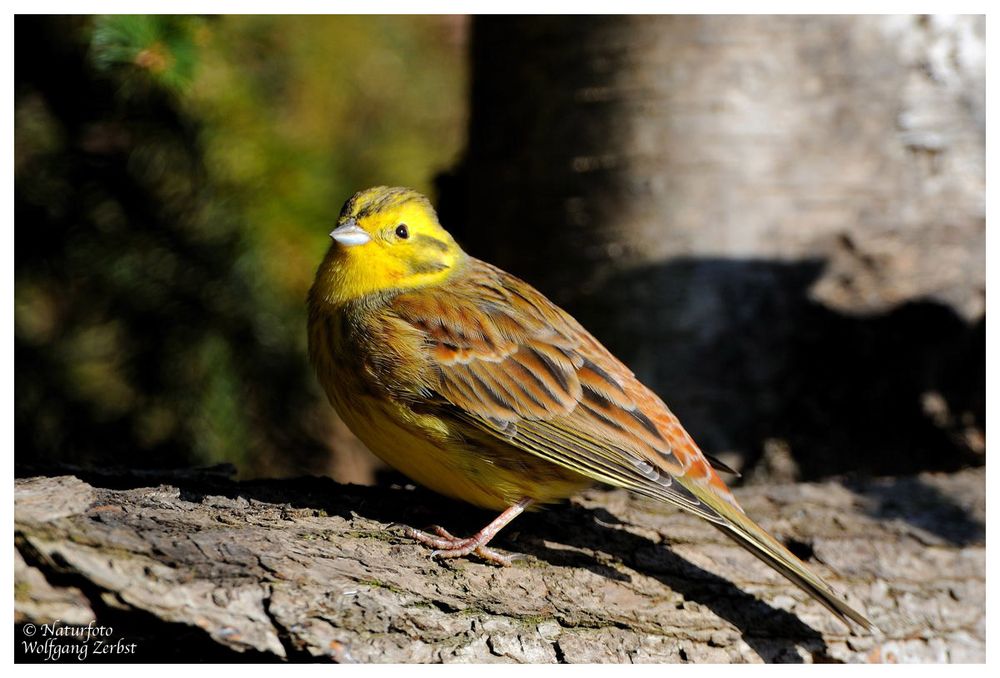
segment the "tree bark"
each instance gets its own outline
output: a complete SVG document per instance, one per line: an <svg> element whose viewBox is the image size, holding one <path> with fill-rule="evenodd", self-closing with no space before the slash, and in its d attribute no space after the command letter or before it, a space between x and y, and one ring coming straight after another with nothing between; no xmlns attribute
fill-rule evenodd
<svg viewBox="0 0 1000 678"><path fill-rule="evenodd" d="M569 310L665 399L705 449L738 465L755 463L771 439L787 444L805 479L858 470L893 476L981 463L985 429L985 134L983 17L853 16L673 16L541 17L476 17L472 35L472 110L467 154L454 188L442 188L444 222L471 251L526 279Z"/></svg>
<svg viewBox="0 0 1000 678"><path fill-rule="evenodd" d="M591 490L564 506L522 516L499 535L497 547L527 556L506 569L467 560L438 562L388 524L391 520L418 526L440 521L455 532L475 530L490 517L408 487L341 486L323 478L235 483L221 474L46 476L18 479L15 484L15 647L20 661L40 660L24 643L43 639L47 623L95 624L111 629L103 640L135 645L129 656L91 658L124 661L332 660L346 662L799 662L985 661L985 472L981 469L889 480L749 487L736 491L747 510L867 612L883 633L853 636L825 610L705 523L659 504L618 491Z"/></svg>

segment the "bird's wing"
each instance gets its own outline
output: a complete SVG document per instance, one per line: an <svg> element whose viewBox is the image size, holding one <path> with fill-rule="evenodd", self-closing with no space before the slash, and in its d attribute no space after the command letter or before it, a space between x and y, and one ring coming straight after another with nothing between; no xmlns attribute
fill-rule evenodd
<svg viewBox="0 0 1000 678"><path fill-rule="evenodd" d="M819 601L840 618L873 629L866 617L849 606L816 574L744 513L730 491L666 405L572 318L524 282L483 262L471 259L468 272L430 294L419 292L400 295L392 302L393 312L422 336L429 383L421 387L438 395L446 411L467 425L518 448L589 477L672 503L704 518Z"/></svg>
<svg viewBox="0 0 1000 678"><path fill-rule="evenodd" d="M403 294L393 302L393 311L424 334L432 390L451 406L453 416L516 447L597 480L674 503L715 523L725 522L699 495L704 492L740 511L730 492L669 409L579 324L527 284L491 266L474 260L475 270L434 294Z"/></svg>

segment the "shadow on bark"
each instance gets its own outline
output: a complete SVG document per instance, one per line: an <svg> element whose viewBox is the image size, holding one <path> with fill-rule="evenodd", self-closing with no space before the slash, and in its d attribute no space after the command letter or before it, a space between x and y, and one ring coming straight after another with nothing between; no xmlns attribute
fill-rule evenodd
<svg viewBox="0 0 1000 678"><path fill-rule="evenodd" d="M868 511L869 515L880 520L900 520L934 535L940 540L957 546L985 543L986 535L985 524L971 515L969 509L956 503L955 499L945 495L937 488L928 484L918 476L892 481L896 488L891 488L889 482L877 479L865 481L845 479L844 486L854 493L873 499L873 503Z"/></svg>
<svg viewBox="0 0 1000 678"><path fill-rule="evenodd" d="M743 591L726 579L706 571L672 552L668 544L655 542L612 526L621 523L617 517L602 508L588 509L577 506L561 506L551 509L556 515L539 520L534 513L524 520L524 530L508 543L511 550L529 554L556 566L583 567L608 578L621 579L620 573L583 553L546 548L544 542L549 541L577 548L598 550L618 558L634 570L650 576L683 595L685 600L702 604L738 628L744 641L767 663L799 663L803 661L795 647L802 647L815 656L825 656L827 647L821 635L793 614L776 608ZM775 646L776 638L796 638L783 646Z"/></svg>

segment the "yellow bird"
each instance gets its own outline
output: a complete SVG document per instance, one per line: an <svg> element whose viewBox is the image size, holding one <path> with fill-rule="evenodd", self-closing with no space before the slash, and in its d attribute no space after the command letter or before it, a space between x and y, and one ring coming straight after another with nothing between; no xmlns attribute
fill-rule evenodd
<svg viewBox="0 0 1000 678"><path fill-rule="evenodd" d="M459 538L436 526L435 535L408 528L407 535L437 549L433 555L444 558L475 554L492 563L507 564L511 559L487 547L490 538L526 508L560 500L597 481L670 503L700 516L808 593L840 618L873 630L872 622L841 599L830 586L746 515L707 458L661 399L570 316L527 283L464 252L440 223L428 199L411 189L378 187L358 192L344 206L309 294L309 353L319 379L338 414L372 452L417 482L442 494L503 513L473 537Z"/></svg>

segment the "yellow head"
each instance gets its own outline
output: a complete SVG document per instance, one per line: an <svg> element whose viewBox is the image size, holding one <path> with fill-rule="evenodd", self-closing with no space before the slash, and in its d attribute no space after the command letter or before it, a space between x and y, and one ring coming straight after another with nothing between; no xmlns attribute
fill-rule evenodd
<svg viewBox="0 0 1000 678"><path fill-rule="evenodd" d="M333 242L318 271L311 295L318 296L328 303L337 305L383 292L412 289L441 282L451 275L466 259L465 254L451 236L440 225L433 207L425 197L413 190L404 188L375 187L359 192L345 203L335 228L330 234Z"/></svg>

